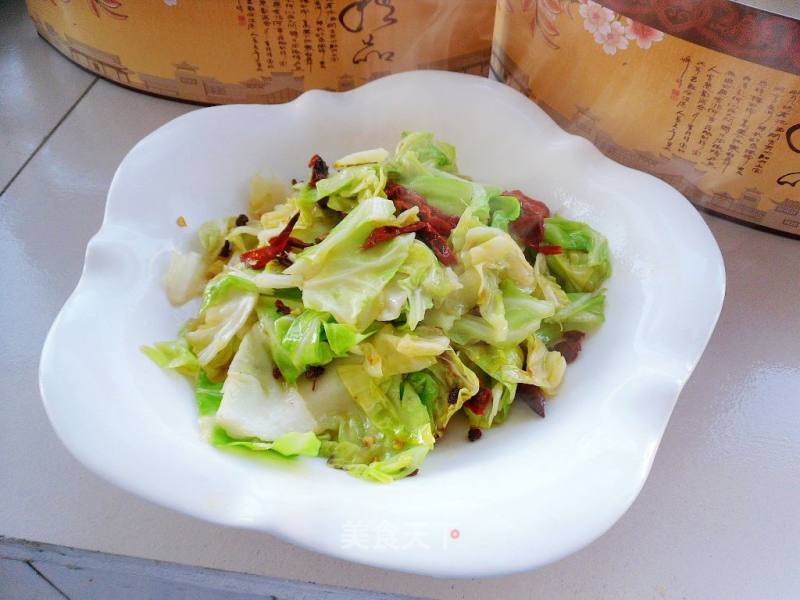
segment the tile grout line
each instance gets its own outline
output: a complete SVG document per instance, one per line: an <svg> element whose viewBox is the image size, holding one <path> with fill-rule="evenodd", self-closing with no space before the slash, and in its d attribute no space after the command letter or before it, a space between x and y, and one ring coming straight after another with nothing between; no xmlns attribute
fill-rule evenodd
<svg viewBox="0 0 800 600"><path fill-rule="evenodd" d="M88 93L98 81L100 77L96 77L80 95L42 140L14 174L0 192L0 198L6 192L21 173L47 142L50 138Z"/></svg>
<svg viewBox="0 0 800 600"><path fill-rule="evenodd" d="M71 600L68 596L40 571L33 565L32 561L25 561L26 566L27 565L42 579L51 587L61 596L67 600Z"/></svg>

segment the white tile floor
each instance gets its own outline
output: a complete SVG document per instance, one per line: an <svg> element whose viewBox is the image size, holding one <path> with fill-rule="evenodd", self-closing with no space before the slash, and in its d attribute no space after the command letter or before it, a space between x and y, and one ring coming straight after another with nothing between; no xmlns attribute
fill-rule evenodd
<svg viewBox="0 0 800 600"><path fill-rule="evenodd" d="M194 107L138 94L97 79L70 64L37 38L18 0L0 0L0 235L0 377L4 390L0 431L0 535L10 537L246 573L421 596L472 598L704 598L792 598L800 587L800 567L797 477L800 472L800 379L797 301L800 279L787 265L798 263L800 243L710 217L705 217L722 248L728 271L728 293L719 326L700 365L679 400L647 484L633 507L606 535L586 549L548 568L504 578L470 581L436 580L355 565L309 552L262 534L218 527L161 509L104 483L68 456L47 423L36 386L38 357L47 328L79 277L86 242L100 224L107 189L117 164L134 143L161 124ZM0 563L0 598L52 598L51 589L30 582L30 568ZM80 598L87 584L56 566L43 568ZM95 586L99 597L131 597Z"/></svg>
<svg viewBox="0 0 800 600"><path fill-rule="evenodd" d="M49 583L27 562L11 560L0 560L0 600L63 600L64 596L54 586Z"/></svg>
<svg viewBox="0 0 800 600"><path fill-rule="evenodd" d="M5 0L0 3L0 82L0 138L2 145L0 156L0 190L5 189L8 183L67 112L87 90L96 77L71 64L42 42L26 17L24 2L17 0Z"/></svg>

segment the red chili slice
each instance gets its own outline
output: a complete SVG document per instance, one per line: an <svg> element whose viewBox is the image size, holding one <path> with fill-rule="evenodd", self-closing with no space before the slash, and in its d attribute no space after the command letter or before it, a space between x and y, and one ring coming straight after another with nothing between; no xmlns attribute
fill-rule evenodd
<svg viewBox="0 0 800 600"><path fill-rule="evenodd" d="M268 245L251 250L246 252L241 255L242 260L247 267L257 270L263 270L270 261L286 250L292 231L299 218L299 213L296 213L289 221L282 231L276 236L269 240Z"/></svg>
<svg viewBox="0 0 800 600"><path fill-rule="evenodd" d="M557 255L562 254L562 247L558 245L554 245L540 244L537 245L529 244L536 252L547 255Z"/></svg>
<svg viewBox="0 0 800 600"><path fill-rule="evenodd" d="M519 217L511 223L511 228L526 244L534 247L539 246L544 236L544 219L550 216L549 208L545 204L526 195L519 190L503 191L503 195L516 197L520 204L521 212Z"/></svg>
<svg viewBox="0 0 800 600"><path fill-rule="evenodd" d="M314 154L311 158L307 166L312 170L311 177L308 183L309 187L316 188L316 185L319 180L327 178L329 173L328 165L325 162L318 154Z"/></svg>
<svg viewBox="0 0 800 600"><path fill-rule="evenodd" d="M401 227L393 226L385 226L374 229L361 247L366 250L403 234L419 231L426 228L428 225L422 221L418 221L409 225Z"/></svg>
<svg viewBox="0 0 800 600"><path fill-rule="evenodd" d="M464 405L477 415L482 416L485 412L492 400L492 394L489 388L481 386L478 391L477 394L465 402Z"/></svg>

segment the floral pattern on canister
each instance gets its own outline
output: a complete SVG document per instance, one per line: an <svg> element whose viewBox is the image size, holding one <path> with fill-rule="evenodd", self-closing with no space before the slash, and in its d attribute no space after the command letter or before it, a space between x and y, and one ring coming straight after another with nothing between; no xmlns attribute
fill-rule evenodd
<svg viewBox="0 0 800 600"><path fill-rule="evenodd" d="M626 36L631 40L636 40L638 47L645 50L650 48L653 43L664 39L664 33L658 30L628 18L627 17L628 24L626 28Z"/></svg>
<svg viewBox="0 0 800 600"><path fill-rule="evenodd" d="M540 34L544 42L553 49L559 49L555 39L560 35L556 22L558 16L563 13L573 19L582 18L585 31L591 34L607 55L614 55L620 50L627 50L634 42L638 48L645 50L650 49L653 43L664 40L663 32L619 14L593 0L521 0L517 9L512 0L506 0L509 12L519 11L531 14L529 25L532 35ZM575 4L579 5L576 11L569 9Z"/></svg>

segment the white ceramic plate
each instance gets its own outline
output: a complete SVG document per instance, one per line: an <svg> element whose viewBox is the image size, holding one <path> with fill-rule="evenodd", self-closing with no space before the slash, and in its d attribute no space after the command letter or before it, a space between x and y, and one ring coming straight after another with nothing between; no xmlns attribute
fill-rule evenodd
<svg viewBox="0 0 800 600"><path fill-rule="evenodd" d="M347 93L309 92L289 104L268 106L242 105L199 109L168 123L138 143L121 164L111 185L103 226L89 244L82 278L54 323L43 349L39 381L48 415L67 448L92 470L123 488L165 506L221 524L265 531L319 552L387 568L439 576L490 576L533 568L563 557L596 539L625 512L642 487L679 392L695 366L716 323L724 295L724 268L718 246L700 216L678 192L655 178L611 162L584 139L565 134L541 110L514 90L484 78L437 72L415 72L388 77ZM479 180L524 190L567 216L585 220L609 237L615 273L608 283L607 323L585 343L580 359L569 367L561 392L542 421L525 406L516 406L509 423L485 433L480 443L468 443L462 433L453 432L429 455L419 476L384 486L355 479L317 459L255 461L212 448L199 437L192 391L182 377L160 370L137 350L142 344L173 337L194 306L176 310L168 304L160 282L172 247L186 247L203 221L237 212L245 206L249 179L255 174L305 178L307 158L315 152L331 160L360 149L393 146L402 130L428 129L457 147L461 170ZM177 216L184 215L190 227L177 228Z"/></svg>

